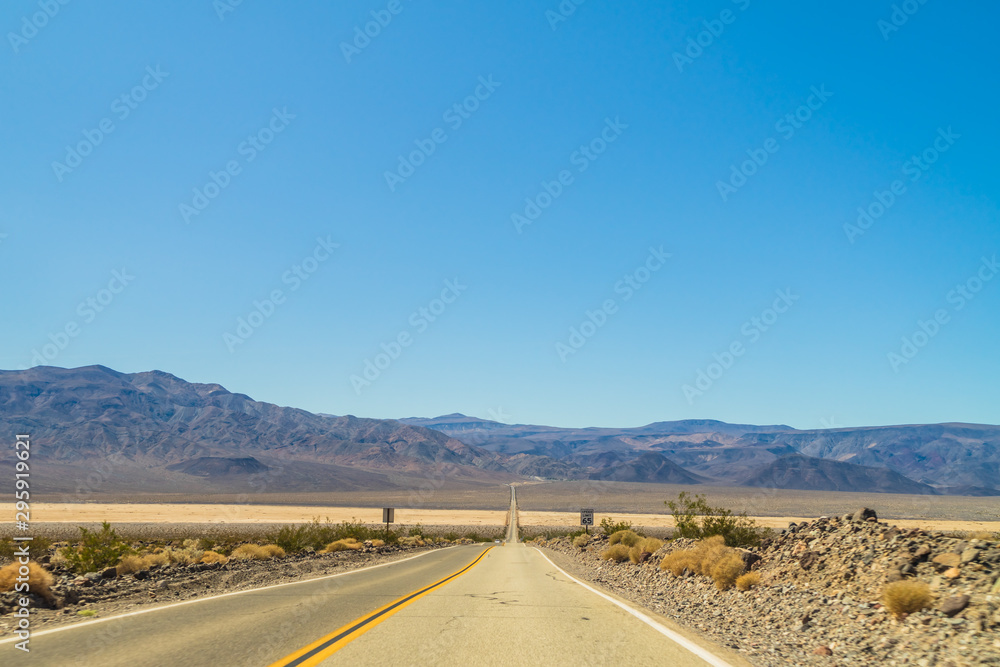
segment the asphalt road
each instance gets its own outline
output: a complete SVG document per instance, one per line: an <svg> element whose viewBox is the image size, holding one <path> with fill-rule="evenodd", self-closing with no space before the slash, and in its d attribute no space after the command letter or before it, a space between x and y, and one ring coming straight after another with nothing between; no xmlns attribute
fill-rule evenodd
<svg viewBox="0 0 1000 667"><path fill-rule="evenodd" d="M540 551L516 542L516 498L512 489L512 539L502 545L462 546L435 551L379 567L357 570L335 577L222 596L33 635L30 655L16 650L11 642L0 644L0 665L168 666L368 664L433 665L495 664L500 665L602 665L641 660L643 664L696 665L727 664L654 622L575 581L550 563Z"/></svg>

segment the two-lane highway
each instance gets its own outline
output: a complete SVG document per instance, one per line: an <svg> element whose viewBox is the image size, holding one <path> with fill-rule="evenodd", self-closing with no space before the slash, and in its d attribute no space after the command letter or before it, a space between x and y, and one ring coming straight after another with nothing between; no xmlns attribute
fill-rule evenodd
<svg viewBox="0 0 1000 667"><path fill-rule="evenodd" d="M437 550L391 563L302 582L190 601L36 633L28 655L14 649L13 639L0 642L0 665L168 666L269 665L279 667L344 664L465 665L469 664L600 665L639 660L647 664L725 666L729 664L704 648L617 599L577 581L555 566L540 550L518 543L516 493L512 486L508 539L504 545L461 546Z"/></svg>

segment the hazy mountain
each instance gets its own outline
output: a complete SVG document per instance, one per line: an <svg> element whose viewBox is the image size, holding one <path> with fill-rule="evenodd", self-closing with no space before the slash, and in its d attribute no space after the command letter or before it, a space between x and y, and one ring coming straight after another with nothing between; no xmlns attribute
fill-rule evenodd
<svg viewBox="0 0 1000 667"><path fill-rule="evenodd" d="M800 431L784 425L764 426L739 425L709 420L658 422L635 428L566 428L502 423L455 414L429 419L402 420L432 428L489 451L547 457L566 463L568 471L584 470L588 477L600 477L651 452L658 453L687 472L719 485L738 485L747 480L748 471L763 471L781 458L800 454L813 458L891 471L915 483L933 487L940 493L983 495L995 493L1000 484L1000 426L964 424L911 425ZM823 483L840 485L845 490L863 491L872 489L867 473L838 475L828 468L829 479ZM904 481L884 479L882 483L897 489L907 485ZM794 483L788 475L778 476L782 483ZM777 473L791 462L785 460L771 474Z"/></svg>
<svg viewBox="0 0 1000 667"><path fill-rule="evenodd" d="M30 433L35 444L31 460L37 461L42 490L67 490L114 461L110 472L97 474L101 488L128 488L133 480L142 480L144 490L234 489L240 476L252 477L258 491L265 486L270 490L388 488L411 485L402 475L419 480L446 468L449 479L492 480L509 477L497 456L433 430L389 420L325 416L257 401L214 384L189 383L160 370L126 375L99 365L75 369L46 367L0 372L0 423L6 433Z"/></svg>
<svg viewBox="0 0 1000 667"><path fill-rule="evenodd" d="M665 457L661 454L653 452L647 452L632 460L612 466L602 471L591 474L591 479L610 481L680 484L698 484L706 480L690 473Z"/></svg>
<svg viewBox="0 0 1000 667"><path fill-rule="evenodd" d="M799 455L791 455L780 458L758 470L742 481L742 485L757 487L835 491L856 491L860 490L890 493L923 494L934 494L935 490L931 487L914 481L886 468L877 468Z"/></svg>

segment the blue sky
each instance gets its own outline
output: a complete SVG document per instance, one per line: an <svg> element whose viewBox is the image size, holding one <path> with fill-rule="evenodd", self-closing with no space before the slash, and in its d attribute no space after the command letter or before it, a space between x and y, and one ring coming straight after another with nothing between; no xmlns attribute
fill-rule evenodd
<svg viewBox="0 0 1000 667"><path fill-rule="evenodd" d="M852 2L789 10L754 1L580 3L536 2L212 3L42 3L18 0L3 7L0 81L0 273L3 281L0 368L102 364L128 373L157 368L276 403L322 412L377 417L431 416L455 411L523 423L626 426L686 417L817 427L953 421L998 423L1000 275L991 263L1000 249L997 209L997 44L992 32L1000 10L970 2L911 2L894 15L893 2Z"/></svg>

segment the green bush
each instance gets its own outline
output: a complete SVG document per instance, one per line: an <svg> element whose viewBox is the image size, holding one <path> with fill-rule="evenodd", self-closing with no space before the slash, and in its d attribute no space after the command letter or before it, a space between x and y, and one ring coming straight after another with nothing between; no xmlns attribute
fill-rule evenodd
<svg viewBox="0 0 1000 667"><path fill-rule="evenodd" d="M125 556L134 553L129 544L119 538L108 522L103 522L101 531L93 532L83 527L79 527L81 534L80 545L66 547L61 552L69 569L79 574L101 570L114 566Z"/></svg>
<svg viewBox="0 0 1000 667"><path fill-rule="evenodd" d="M686 492L681 492L676 501L665 501L674 516L676 527L676 536L694 539L703 539L721 534L729 547L743 547L756 546L769 531L759 525L745 513L735 514L730 510L718 507L710 507L705 500L705 496L700 494L692 496Z"/></svg>
<svg viewBox="0 0 1000 667"><path fill-rule="evenodd" d="M10 537L4 538L0 538L0 561L7 560L14 560L16 551L27 543L32 558L36 558L42 555L46 555L51 547L52 541L44 537L35 536L33 540L29 542L16 542Z"/></svg>
<svg viewBox="0 0 1000 667"><path fill-rule="evenodd" d="M605 535L609 536L615 533L632 529L632 523L628 521L624 521L614 522L610 517L606 517L601 520L600 525Z"/></svg>

